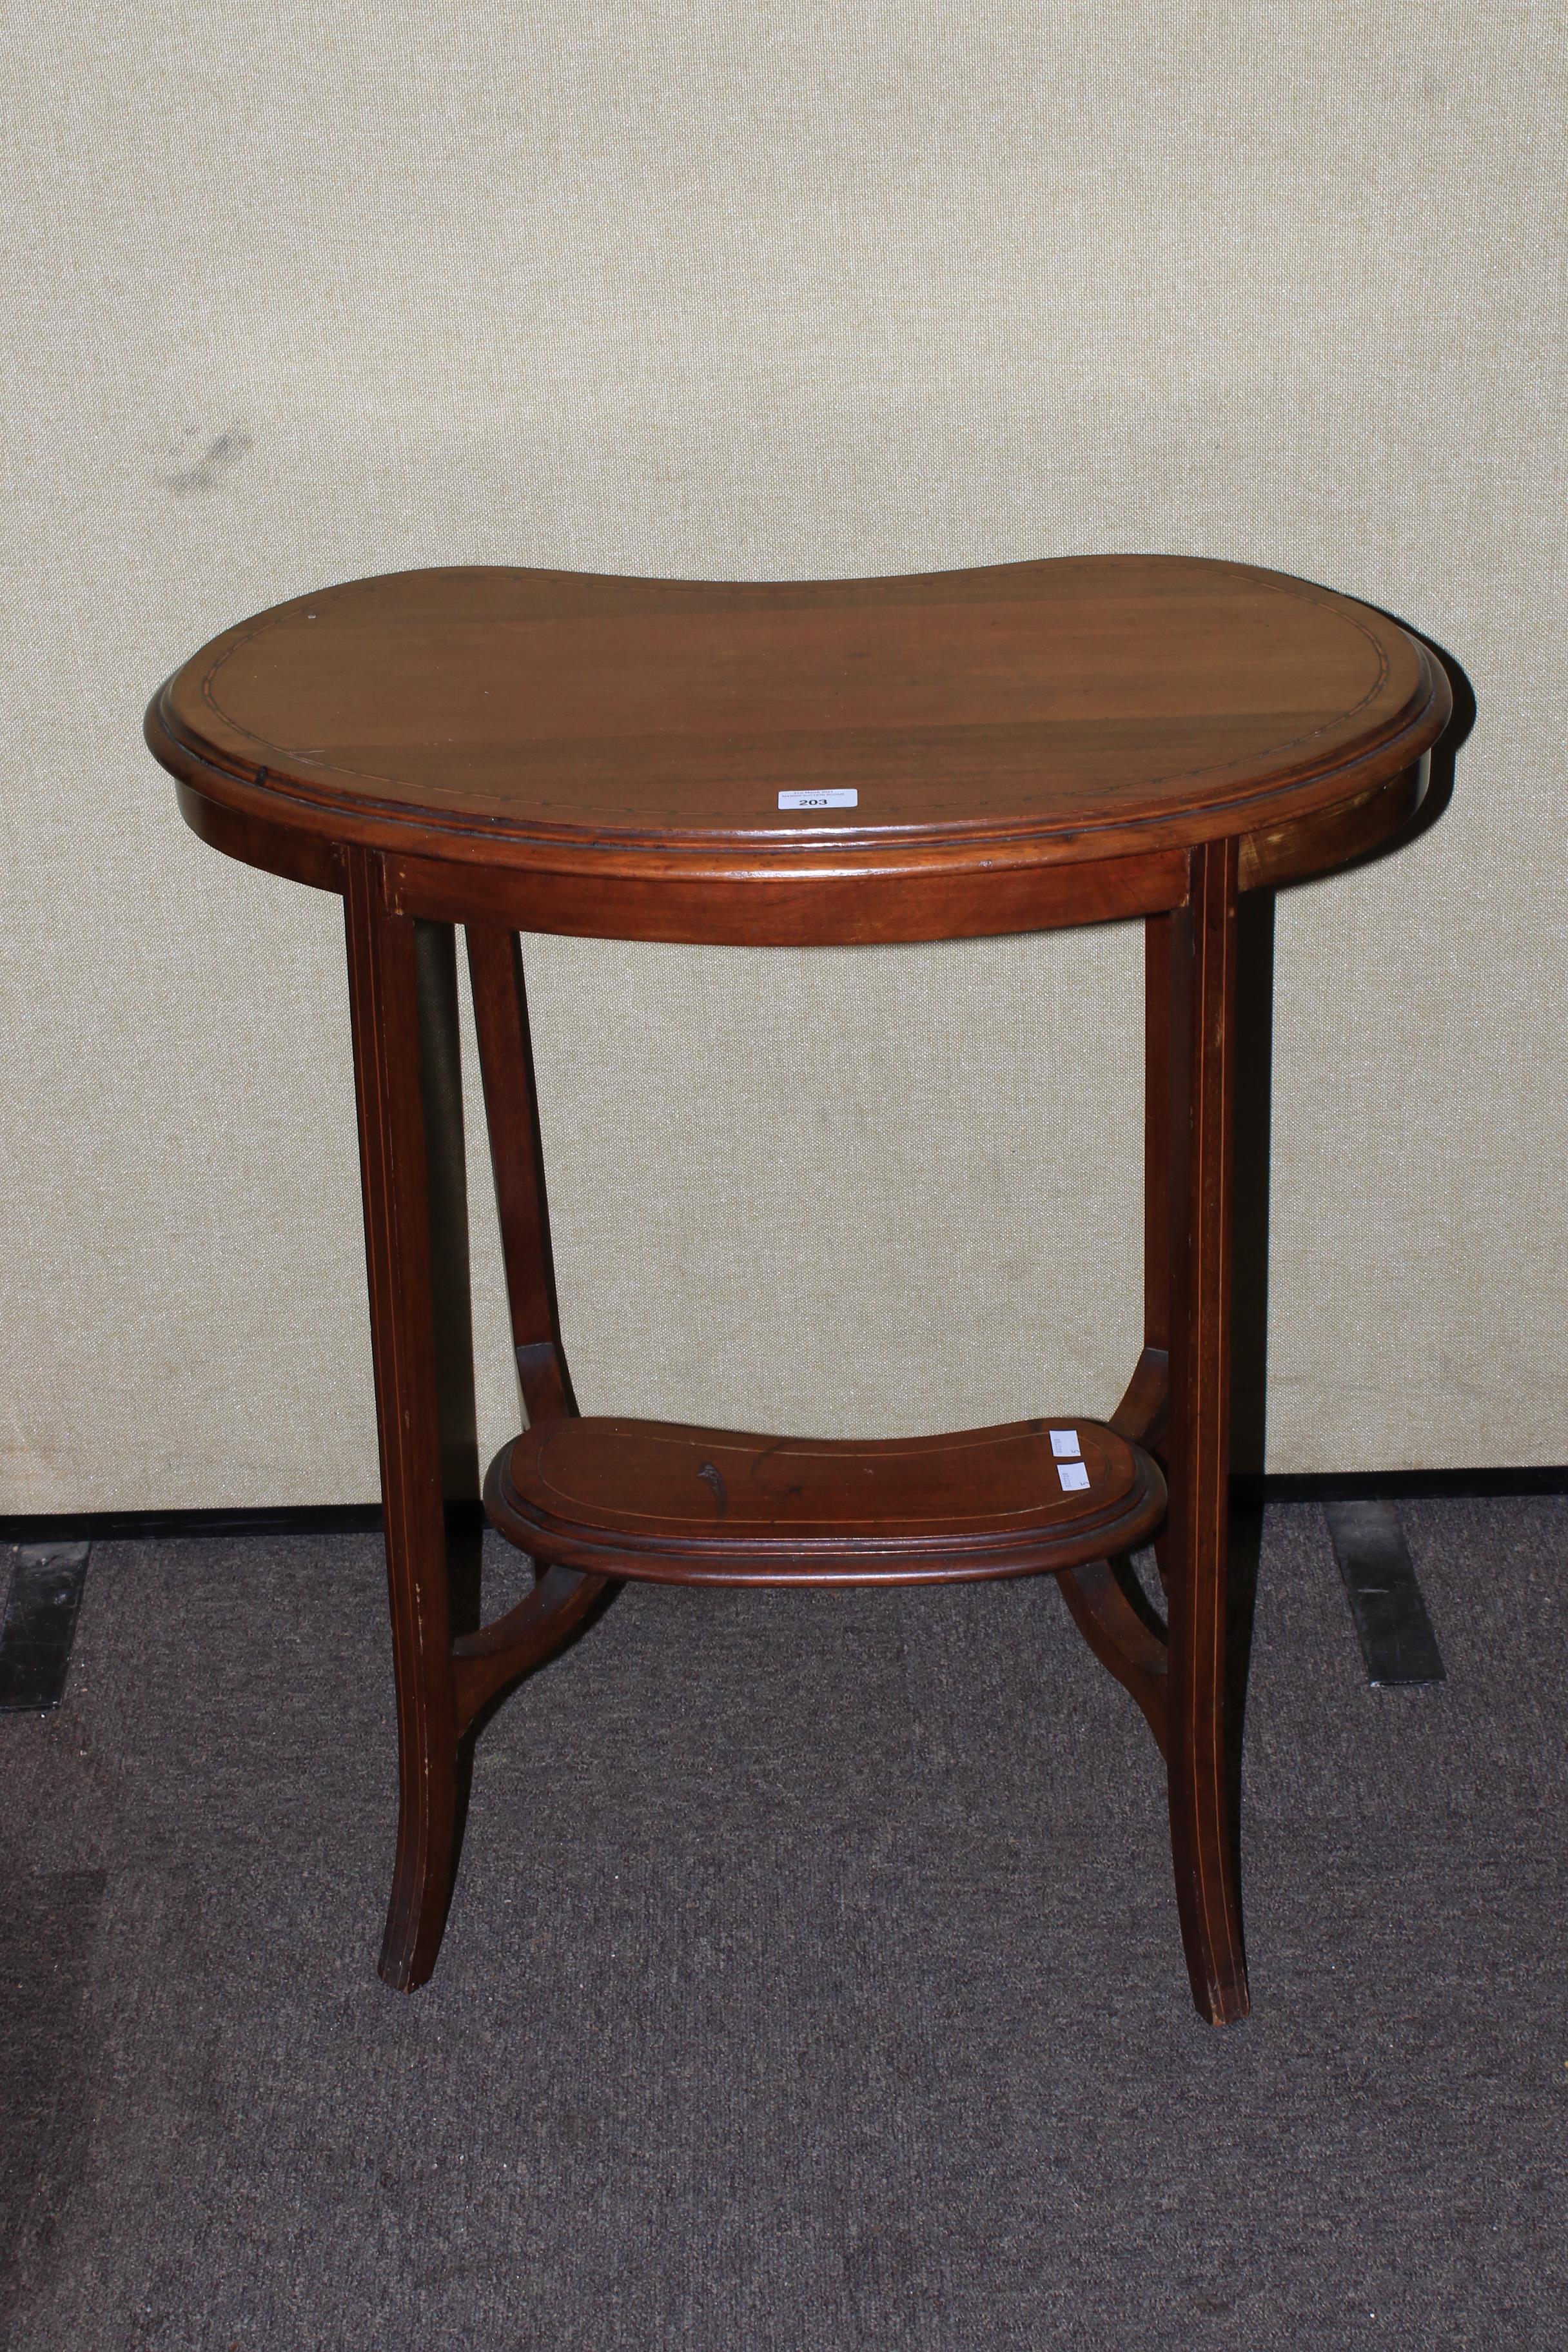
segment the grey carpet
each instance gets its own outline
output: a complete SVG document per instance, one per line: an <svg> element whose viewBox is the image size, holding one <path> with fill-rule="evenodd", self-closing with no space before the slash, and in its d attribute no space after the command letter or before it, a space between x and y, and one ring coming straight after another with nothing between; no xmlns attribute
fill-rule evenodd
<svg viewBox="0 0 1568 2352"><path fill-rule="evenodd" d="M1424 1694L1366 1690L1320 1512L1307 1506L1269 1514L1247 1723L1245 1872L1255 2016L1222 2035L1192 2014L1179 1955L1155 1756L1131 1705L1089 1659L1049 1584L869 1596L701 1596L633 1590L507 1706L480 1746L462 1876L437 1978L412 2000L384 1990L372 1967L390 1857L393 1735L379 1548L368 1538L210 1540L103 1546L95 1550L66 1703L56 1717L0 1720L0 1832L7 1879L0 2281L14 2352L778 2352L1247 2347L1558 2347L1568 2334L1565 1757L1567 1501L1406 1505L1401 1513L1451 1679Z"/></svg>

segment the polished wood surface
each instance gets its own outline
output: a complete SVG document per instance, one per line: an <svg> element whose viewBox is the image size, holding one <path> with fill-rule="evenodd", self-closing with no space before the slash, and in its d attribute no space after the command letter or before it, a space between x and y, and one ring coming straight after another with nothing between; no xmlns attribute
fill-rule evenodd
<svg viewBox="0 0 1568 2352"><path fill-rule="evenodd" d="M1367 847L1405 821L1424 791L1425 757L1450 711L1446 674L1426 649L1384 615L1323 588L1256 568L1175 556L1055 560L904 579L749 584L635 580L495 568L390 574L291 601L224 633L166 684L148 711L148 741L184 785L186 817L219 847L329 887L321 846L351 840L404 859L405 905L433 916L478 886L497 921L522 929L747 942L951 936L1157 911L1183 897L1175 854L1211 837L1240 836L1244 885L1278 880ZM854 806L780 807L780 793L854 794Z"/></svg>
<svg viewBox="0 0 1568 2352"><path fill-rule="evenodd" d="M1166 1308L1169 1339L1168 1426L1163 1445L1171 1499L1163 1566L1170 1624L1167 1675L1168 1796L1178 1906L1195 2004L1216 2022L1231 2022L1248 2009L1226 1754L1226 1696L1230 1375L1230 1286L1237 854L1235 839L1208 844L1194 854L1190 902L1161 926L1169 960L1166 1016L1170 1076L1166 1106Z"/></svg>
<svg viewBox="0 0 1568 2352"><path fill-rule="evenodd" d="M458 1727L449 1661L452 1639L427 1186L426 1105L422 1102L420 1013L414 924L387 914L374 857L352 848L345 855L345 917L368 1274L399 1736L400 1833L381 1966L389 1982L408 1987L429 1973L444 1927L455 1862L459 1802Z"/></svg>
<svg viewBox="0 0 1568 2352"><path fill-rule="evenodd" d="M884 1441L782 1438L622 1418L558 1419L524 1432L493 1464L485 1491L491 1521L534 1558L617 1576L680 1583L858 1585L1008 1576L1059 1570L1142 1544L1165 1516L1165 1481L1148 1454L1100 1423L1037 1420L979 1430Z"/></svg>
<svg viewBox="0 0 1568 2352"><path fill-rule="evenodd" d="M899 580L746 586L481 569L395 575L300 598L216 638L153 698L146 730L195 831L225 853L344 897L399 1738L399 1828L381 1973L412 1990L436 1964L460 1844L470 1743L490 1706L570 1637L617 1580L826 1585L1052 1572L1090 1650L1137 1702L1165 1762L1177 1912L1195 2006L1218 2025L1247 2011L1226 1719L1227 1485L1237 916L1240 893L1360 856L1391 837L1416 809L1450 699L1443 668L1394 622L1326 589L1248 567L1174 558L1110 556ZM952 938L1131 917L1146 920L1144 1342L1116 1413L895 1441L781 1437L577 1414L558 1315L519 931L761 944ZM474 1486L471 1364L462 1191L451 926L465 926L520 1391L529 1425L495 1462L485 1490L493 1522L535 1559L533 1591L489 1625L468 1614L450 1511ZM1146 1590L1128 1555L1152 1537L1161 1593ZM781 809L780 793L832 792L855 804Z"/></svg>
<svg viewBox="0 0 1568 2352"><path fill-rule="evenodd" d="M549 1225L544 1168L520 942L513 932L470 922L467 934L474 1014L520 1390L531 1424L576 1411L561 1334Z"/></svg>

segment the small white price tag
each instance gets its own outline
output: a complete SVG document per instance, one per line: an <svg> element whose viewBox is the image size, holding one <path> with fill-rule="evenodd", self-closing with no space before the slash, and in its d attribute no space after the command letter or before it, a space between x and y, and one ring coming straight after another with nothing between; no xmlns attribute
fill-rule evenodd
<svg viewBox="0 0 1568 2352"><path fill-rule="evenodd" d="M1077 1491L1088 1489L1090 1482L1087 1467L1080 1462L1058 1462L1057 1465L1059 1482L1063 1491Z"/></svg>
<svg viewBox="0 0 1568 2352"><path fill-rule="evenodd" d="M781 790L778 794L778 807L782 810L797 810L819 808L850 808L858 806L858 790L854 788L831 788L816 791L799 789Z"/></svg>
<svg viewBox="0 0 1568 2352"><path fill-rule="evenodd" d="M1053 1430L1050 1433L1052 1452L1057 1458L1075 1459L1082 1454L1077 1431Z"/></svg>

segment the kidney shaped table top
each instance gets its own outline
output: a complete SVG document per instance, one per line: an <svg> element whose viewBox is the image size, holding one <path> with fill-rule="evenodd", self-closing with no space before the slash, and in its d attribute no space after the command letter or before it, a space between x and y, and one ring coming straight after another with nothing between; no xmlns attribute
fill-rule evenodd
<svg viewBox="0 0 1568 2352"><path fill-rule="evenodd" d="M613 1580L829 1586L1052 1572L1089 1647L1141 1706L1165 1760L1178 1912L1196 2006L1217 2023L1247 2010L1226 1741L1226 1577L1236 916L1239 892L1344 863L1393 835L1416 810L1450 700L1445 671L1424 646L1369 607L1301 580L1228 562L1133 555L1048 561L907 578L737 585L479 567L390 574L298 597L217 635L153 698L146 730L195 831L226 853L344 897L400 1745L400 1819L382 1974L409 1990L434 1967L457 1865L468 1748L488 1707L566 1637ZM957 938L1132 916L1146 919L1144 1348L1109 1421L1072 1412L899 1441L758 1433L577 1413L556 1308L519 932L768 945ZM492 1522L535 1559L533 1591L493 1624L479 1624L448 1544L449 1504L478 1486L457 1131L454 929L465 927L525 1429L492 1464L484 1492ZM1154 1539L1163 1601L1142 1589L1127 1556Z"/></svg>
<svg viewBox="0 0 1568 2352"><path fill-rule="evenodd" d="M1190 845L1230 835L1240 841L1240 887L1297 877L1370 846L1407 817L1421 787L1420 761L1449 709L1446 676L1425 647L1369 607L1285 575L1212 561L1131 556L1051 561L904 579L734 585L482 568L395 573L298 598L224 633L170 680L148 715L151 746L188 786L187 814L221 846L332 887L342 844L469 870L465 887L541 929L750 943L975 934L1142 909ZM1112 873L1060 872L1113 859Z"/></svg>

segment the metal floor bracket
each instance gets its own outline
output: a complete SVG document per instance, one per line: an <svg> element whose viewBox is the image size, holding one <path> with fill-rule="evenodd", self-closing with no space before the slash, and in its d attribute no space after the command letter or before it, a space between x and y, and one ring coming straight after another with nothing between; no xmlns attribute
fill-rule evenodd
<svg viewBox="0 0 1568 2352"><path fill-rule="evenodd" d="M1416 1685L1446 1680L1445 1670L1394 1504L1377 1501L1334 1501L1323 1507L1371 1686Z"/></svg>
<svg viewBox="0 0 1568 2352"><path fill-rule="evenodd" d="M48 1712L59 1705L63 1693L90 1548L88 1543L43 1543L16 1549L0 1638L0 1711Z"/></svg>

